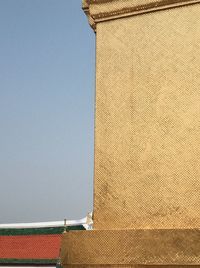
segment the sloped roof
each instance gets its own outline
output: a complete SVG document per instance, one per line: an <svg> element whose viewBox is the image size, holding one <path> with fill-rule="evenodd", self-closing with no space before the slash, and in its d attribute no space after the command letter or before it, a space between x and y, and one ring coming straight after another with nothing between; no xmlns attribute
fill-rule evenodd
<svg viewBox="0 0 200 268"><path fill-rule="evenodd" d="M61 241L63 231L78 230L82 230L86 229L81 224L77 225L65 226L63 222L62 226L43 227L46 225L34 225L33 229L30 224L28 227L21 228L22 225L10 225L10 229L7 225L2 228L0 227L0 264L56 264L59 260ZM48 224L47 224L47 226L52 226ZM44 226L42 227L37 227L38 226Z"/></svg>
<svg viewBox="0 0 200 268"><path fill-rule="evenodd" d="M0 259L4 259L4 264L7 258L8 263L10 260L33 260L37 260L36 263L40 260L46 260L50 262L56 261L59 257L60 248L61 240L61 234L48 234L43 235L29 235L7 236L0 236Z"/></svg>

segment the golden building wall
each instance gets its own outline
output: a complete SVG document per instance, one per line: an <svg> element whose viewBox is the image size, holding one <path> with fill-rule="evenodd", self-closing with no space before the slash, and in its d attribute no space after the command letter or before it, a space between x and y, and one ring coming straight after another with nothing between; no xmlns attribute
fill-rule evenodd
<svg viewBox="0 0 200 268"><path fill-rule="evenodd" d="M86 231L76 231L68 232L63 235L61 251L61 263L64 268L73 267L122 267L143 268L147 266L151 268L160 267L200 267L200 0L83 0L83 7L88 17L90 25L96 32L96 94L95 151L94 202L94 229Z"/></svg>
<svg viewBox="0 0 200 268"><path fill-rule="evenodd" d="M146 14L98 23L96 28L97 40L96 100L95 162L94 209L94 229L122 229L126 228L141 229L200 228L200 67L200 3Z"/></svg>

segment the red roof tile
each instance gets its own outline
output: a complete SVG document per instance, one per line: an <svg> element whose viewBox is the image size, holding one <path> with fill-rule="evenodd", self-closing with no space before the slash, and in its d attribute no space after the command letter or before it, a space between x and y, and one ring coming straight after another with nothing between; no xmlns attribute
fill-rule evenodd
<svg viewBox="0 0 200 268"><path fill-rule="evenodd" d="M7 259L5 258L14 259L58 259L60 250L61 238L62 234L47 234L43 235L28 235L6 236L0 236L0 259Z"/></svg>

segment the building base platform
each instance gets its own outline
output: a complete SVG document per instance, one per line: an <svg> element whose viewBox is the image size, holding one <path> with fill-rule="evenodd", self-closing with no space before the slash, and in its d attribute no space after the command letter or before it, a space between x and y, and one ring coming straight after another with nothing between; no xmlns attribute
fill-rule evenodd
<svg viewBox="0 0 200 268"><path fill-rule="evenodd" d="M151 268L162 266L181 268L184 266L190 267L196 266L200 267L200 229L158 229L133 230L128 229L126 230L101 230L79 231L73 231L65 233L62 240L61 262L63 267L138 267L142 267L147 265Z"/></svg>

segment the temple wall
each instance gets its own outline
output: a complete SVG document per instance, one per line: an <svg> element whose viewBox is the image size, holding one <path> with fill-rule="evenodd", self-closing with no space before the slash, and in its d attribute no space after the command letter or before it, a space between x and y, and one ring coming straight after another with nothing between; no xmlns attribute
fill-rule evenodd
<svg viewBox="0 0 200 268"><path fill-rule="evenodd" d="M98 267L169 268L200 267L200 0L140 0L83 0L83 7L91 26L96 32L96 103L95 128L94 220L94 229L86 231L71 231L63 234L61 253L61 263L64 268L73 267Z"/></svg>
<svg viewBox="0 0 200 268"><path fill-rule="evenodd" d="M200 5L196 4L130 17L103 22L97 24L96 111L95 150L94 218L94 229L145 229L196 228L200 227L200 84Z"/></svg>

